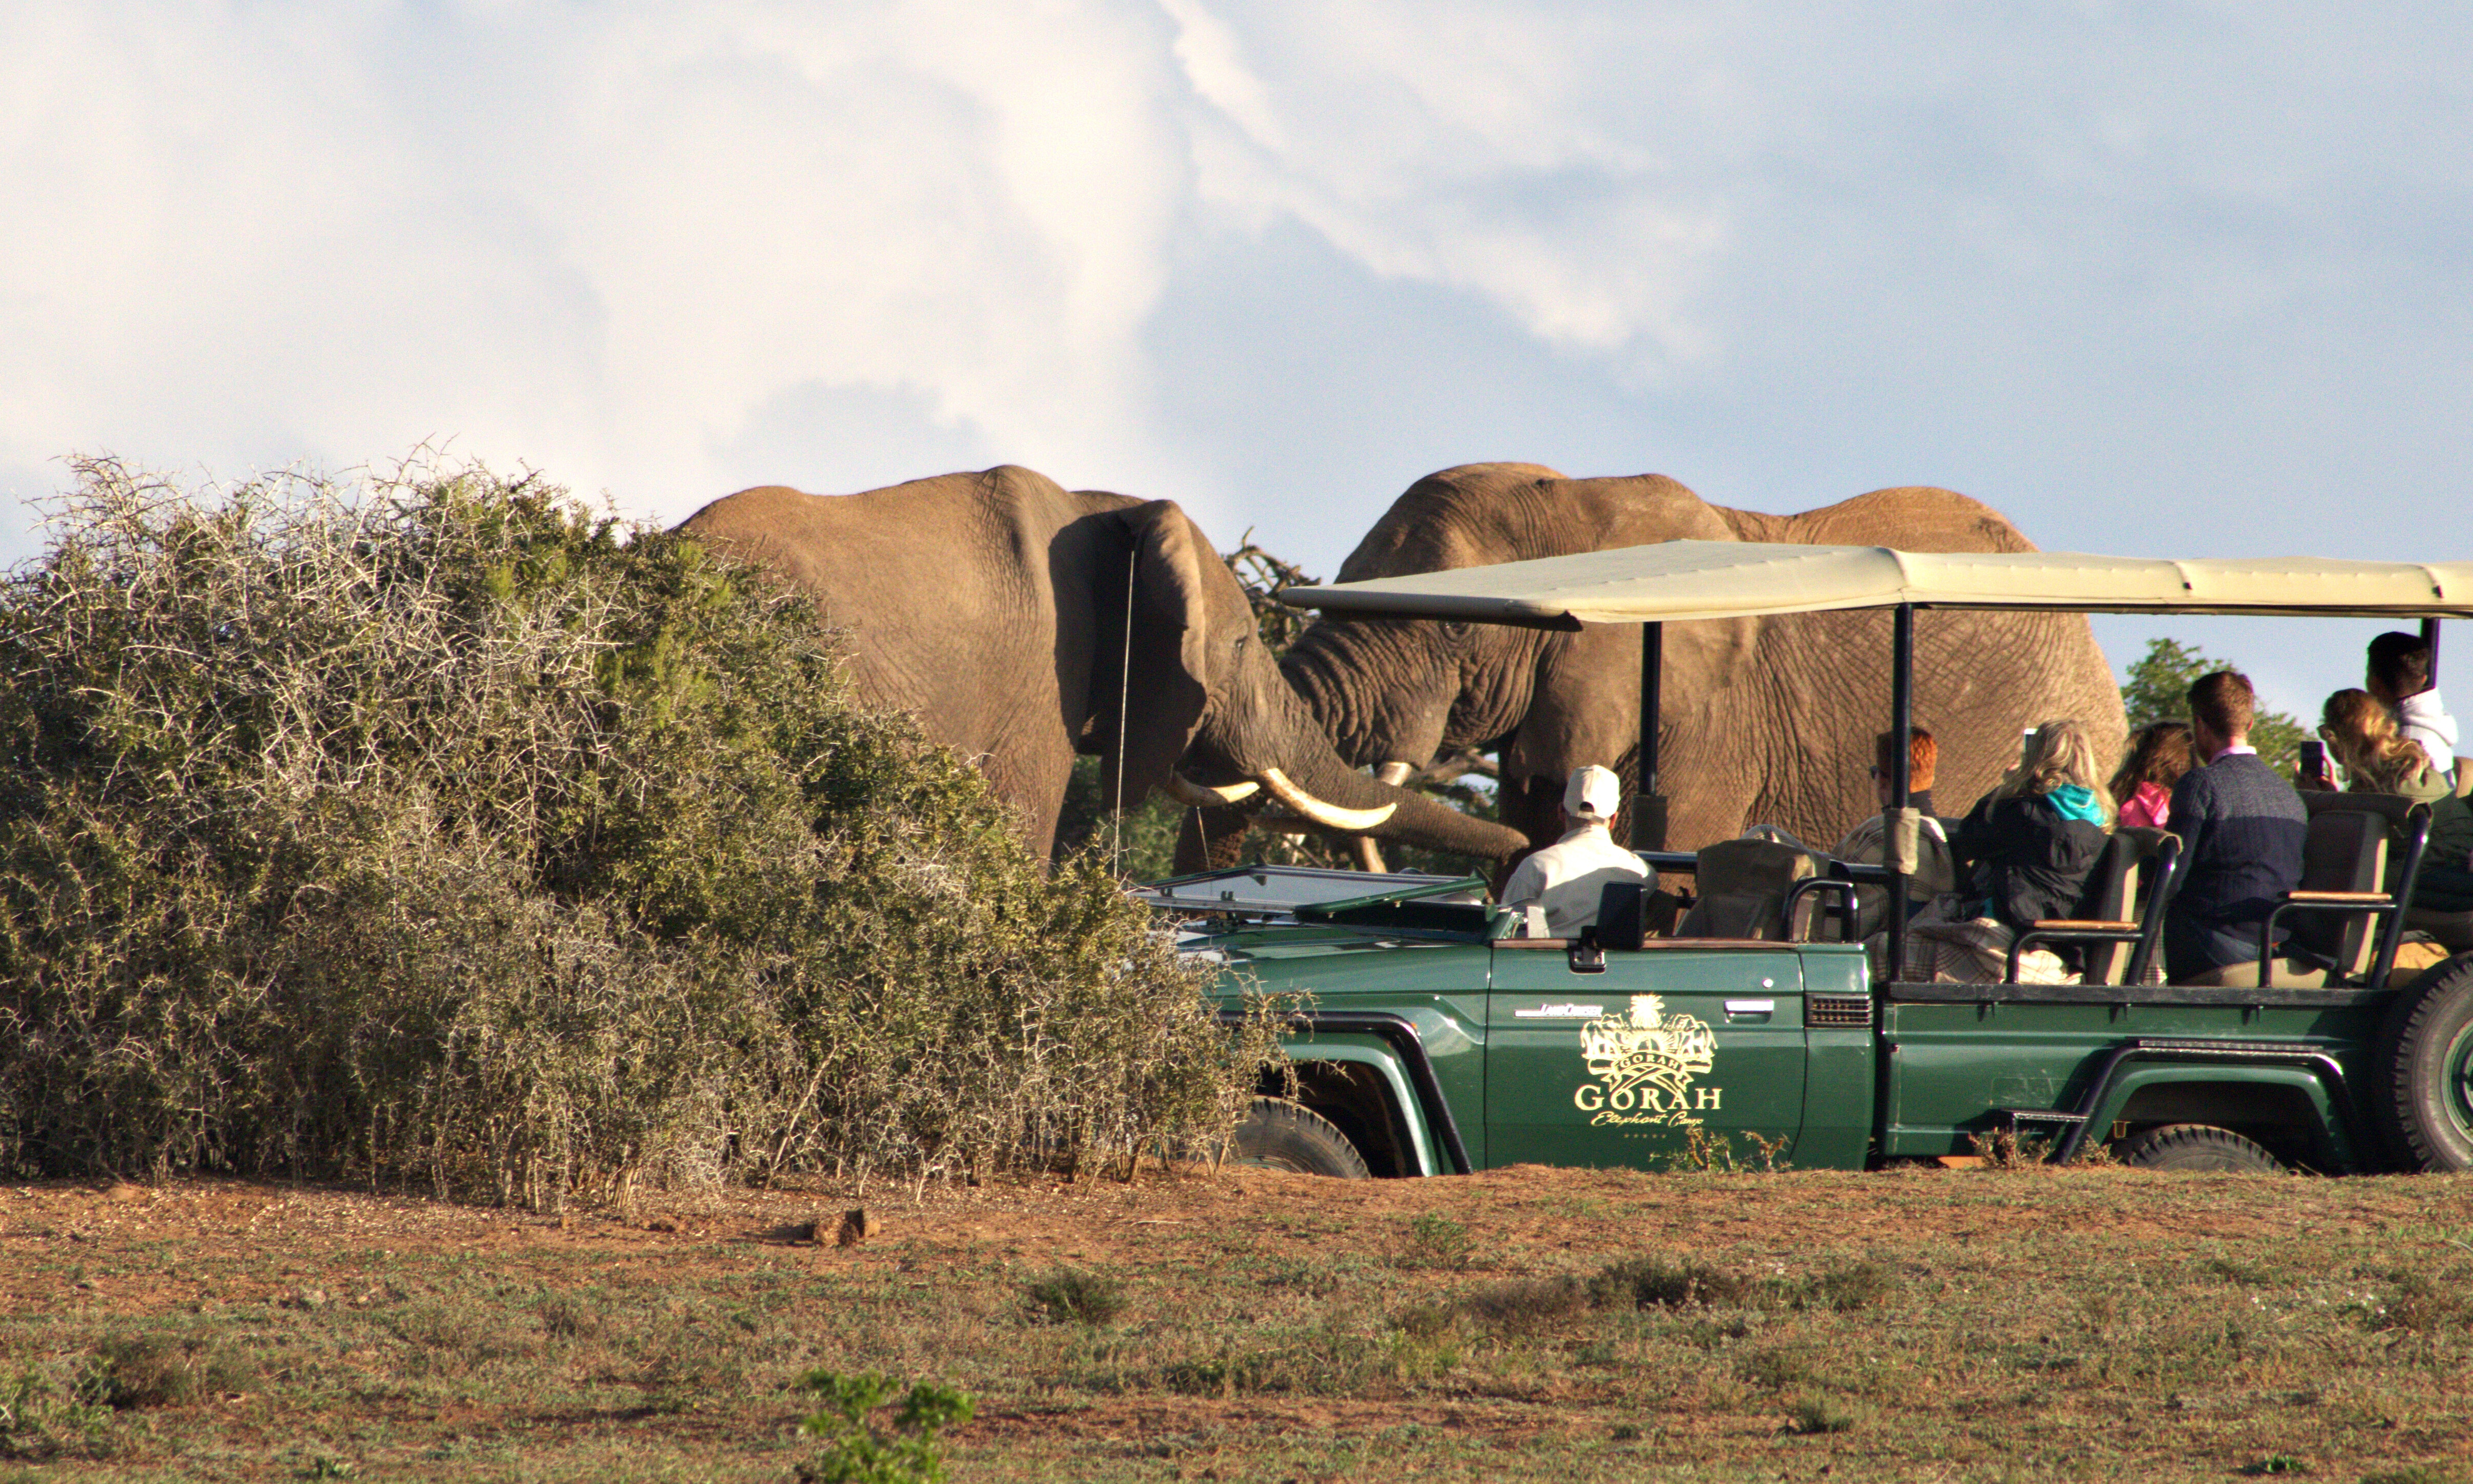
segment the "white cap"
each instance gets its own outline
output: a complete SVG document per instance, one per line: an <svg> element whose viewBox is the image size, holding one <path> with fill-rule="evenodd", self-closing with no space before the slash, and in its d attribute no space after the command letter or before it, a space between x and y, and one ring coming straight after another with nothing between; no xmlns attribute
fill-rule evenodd
<svg viewBox="0 0 2473 1484"><path fill-rule="evenodd" d="M1610 819L1619 812L1621 802L1620 780L1616 774L1602 766L1587 765L1576 770L1570 776L1563 801L1564 811L1573 817L1602 821Z"/></svg>

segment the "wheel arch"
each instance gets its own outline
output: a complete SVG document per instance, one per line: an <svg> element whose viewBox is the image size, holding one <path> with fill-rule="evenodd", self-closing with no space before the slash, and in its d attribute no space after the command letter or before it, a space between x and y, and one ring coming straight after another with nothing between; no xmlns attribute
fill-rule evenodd
<svg viewBox="0 0 2473 1484"><path fill-rule="evenodd" d="M2352 1134L2349 1106L2341 1088L2331 1089L2317 1069L2295 1065L2190 1065L2165 1062L2123 1066L2089 1120L2098 1141L2109 1142L2116 1128L2127 1137L2166 1124L2197 1124L2226 1128L2267 1148L2290 1164L2335 1170L2365 1168L2368 1152Z"/></svg>
<svg viewBox="0 0 2473 1484"><path fill-rule="evenodd" d="M1317 1036L1309 1046L1290 1045L1288 1068L1265 1070L1260 1089L1267 1095L1286 1096L1333 1122L1346 1133L1378 1177L1429 1175L1443 1172L1434 1143L1400 1059L1386 1046ZM1293 1073L1294 1091L1282 1090Z"/></svg>
<svg viewBox="0 0 2473 1484"><path fill-rule="evenodd" d="M1475 1168L1416 1025L1405 1017L1385 1012L1335 1011L1308 1008L1287 1014L1282 1041L1288 1065L1264 1069L1262 1088L1271 1095L1286 1097L1287 1077L1293 1073L1301 1087L1317 1062L1363 1067L1363 1071L1313 1072L1339 1087L1368 1088L1367 1076L1377 1077L1386 1107L1380 1115L1386 1124L1394 1118L1401 1150L1415 1154L1415 1168L1401 1168L1403 1174L1472 1173ZM1222 1011L1221 1021L1232 1024L1241 1021L1240 1012ZM1405 1152L1398 1163L1408 1164Z"/></svg>

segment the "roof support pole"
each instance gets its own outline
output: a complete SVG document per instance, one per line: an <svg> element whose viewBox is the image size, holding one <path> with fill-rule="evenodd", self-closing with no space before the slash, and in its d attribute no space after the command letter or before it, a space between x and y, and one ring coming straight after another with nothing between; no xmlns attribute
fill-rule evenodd
<svg viewBox="0 0 2473 1484"><path fill-rule="evenodd" d="M1641 682L1638 717L1637 790L1633 802L1630 835L1632 849L1640 850L1665 850L1668 847L1668 802L1660 787L1658 746L1662 700L1662 622L1642 623Z"/></svg>
<svg viewBox="0 0 2473 1484"><path fill-rule="evenodd" d="M1913 722L1914 606L1900 603L1893 612L1891 748L1889 808L1903 812L1910 806L1910 774L1911 749L1908 742ZM1903 979L1909 880L1896 850L1885 851L1889 868L1885 920L1887 978L1892 984Z"/></svg>
<svg viewBox="0 0 2473 1484"><path fill-rule="evenodd" d="M2434 616L2422 620L2420 628L2421 636L2430 652L2430 682L2436 686L2438 680L2438 661L2441 620Z"/></svg>

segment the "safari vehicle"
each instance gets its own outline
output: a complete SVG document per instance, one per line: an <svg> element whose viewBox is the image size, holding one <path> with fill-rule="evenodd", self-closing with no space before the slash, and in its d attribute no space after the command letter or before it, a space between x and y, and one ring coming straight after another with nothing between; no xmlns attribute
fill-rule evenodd
<svg viewBox="0 0 2473 1484"><path fill-rule="evenodd" d="M2473 1168L2473 952L2459 953L2398 983L2394 966L2429 830L2428 809L2374 795L2316 798L2304 884L2274 910L2330 967L2322 987L2270 988L2264 932L2258 983L2204 988L2156 983L2163 915L2177 879L2178 841L2120 831L2073 919L2038 924L2018 943L2070 943L2084 953L2084 983L1909 983L1901 972L1905 863L1830 869L1791 883L1739 938L1661 934L1636 887L1609 887L1598 925L1573 940L1527 936L1528 921L1487 900L1484 882L1258 867L1180 878L1149 889L1154 904L1182 921L1187 950L1217 966L1228 1016L1250 994L1295 995L1285 1040L1292 1065L1267 1076L1237 1144L1244 1159L1336 1176L1459 1174L1519 1162L1648 1167L1715 1161L1845 1169L1974 1154L2007 1137L2061 1162L2096 1149L2148 1167L2338 1172ZM1302 591L1289 602L1383 614L1567 627L1589 621L1643 623L1644 706L1633 844L1663 874L1693 872L1699 858L1658 849L1656 680L1662 621L1866 607L1894 610L1890 730L1910 724L1915 614L1938 607L2421 617L2435 641L2437 618L2473 610L2473 563L2437 566L2317 561L2173 562L2041 553L1945 556L1860 548L1681 542ZM1889 886L1888 973L1877 978L1852 932L1854 888L1867 879ZM1900 748L1891 819L1912 815ZM2468 923L2428 923L2468 947Z"/></svg>

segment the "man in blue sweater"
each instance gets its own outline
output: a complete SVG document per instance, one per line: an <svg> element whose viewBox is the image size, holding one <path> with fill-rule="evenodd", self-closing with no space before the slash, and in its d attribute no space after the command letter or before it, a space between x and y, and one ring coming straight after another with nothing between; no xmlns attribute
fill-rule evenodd
<svg viewBox="0 0 2473 1484"><path fill-rule="evenodd" d="M2302 876L2309 815L2293 787L2260 759L2246 740L2256 706L2249 680L2235 671L2218 671L2198 679L2189 691L2194 749L2206 764L2188 773L2173 789L2169 826L2185 842L2181 883L2171 903L2163 937L2169 976L2174 983L2256 983L2259 925L2280 895L2297 887ZM2293 974L2279 961L2274 983L2320 982L2316 974Z"/></svg>

